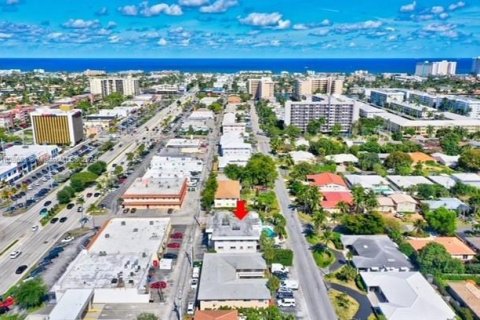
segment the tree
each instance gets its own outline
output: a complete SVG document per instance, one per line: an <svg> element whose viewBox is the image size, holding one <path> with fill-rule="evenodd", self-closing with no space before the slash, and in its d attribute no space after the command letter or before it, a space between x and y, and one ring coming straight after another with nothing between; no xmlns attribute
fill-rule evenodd
<svg viewBox="0 0 480 320"><path fill-rule="evenodd" d="M462 153L459 159L458 164L460 167L468 171L479 171L480 169L480 149L468 149Z"/></svg>
<svg viewBox="0 0 480 320"><path fill-rule="evenodd" d="M105 172L107 167L107 164L103 161L98 161L88 166L87 170L97 175L98 176Z"/></svg>
<svg viewBox="0 0 480 320"><path fill-rule="evenodd" d="M123 173L124 170L122 166L118 165L117 165L114 170L113 173L114 175L119 176Z"/></svg>
<svg viewBox="0 0 480 320"><path fill-rule="evenodd" d="M343 217L342 225L349 233L354 234L363 234L368 235L377 234L381 234L385 232L385 222L382 216L375 212L371 213L356 215L347 215Z"/></svg>
<svg viewBox="0 0 480 320"><path fill-rule="evenodd" d="M70 185L73 189L73 190L77 192L82 191L88 186L94 183L98 177L95 173L87 171L83 172L81 172L73 174L70 179Z"/></svg>
<svg viewBox="0 0 480 320"><path fill-rule="evenodd" d="M249 185L258 185L271 186L277 178L278 174L274 160L270 156L257 153L252 156L246 164L243 177L242 182L246 180Z"/></svg>
<svg viewBox="0 0 480 320"><path fill-rule="evenodd" d="M292 125L288 125L285 129L285 134L291 139L295 139L299 137L301 133L301 130L297 127Z"/></svg>
<svg viewBox="0 0 480 320"><path fill-rule="evenodd" d="M460 274L464 273L464 266L460 260L452 257L440 243L430 242L425 247L420 250L417 259L420 269L423 274L427 274L436 275L443 273L447 273Z"/></svg>
<svg viewBox="0 0 480 320"><path fill-rule="evenodd" d="M410 156L406 153L401 151L397 151L390 153L388 157L386 158L384 163L387 168L389 168L394 169L396 173L400 173L405 172L405 168L410 168L413 162L413 161Z"/></svg>
<svg viewBox="0 0 480 320"><path fill-rule="evenodd" d="M430 228L431 228L437 232L442 235L454 235L456 230L456 226L457 214L455 211L449 210L444 207L440 207L432 211L427 212L425 216L427 222Z"/></svg>
<svg viewBox="0 0 480 320"><path fill-rule="evenodd" d="M320 230L326 218L326 214L322 207L318 209L319 210L314 211L312 217L312 221L314 225L315 231L320 234Z"/></svg>
<svg viewBox="0 0 480 320"><path fill-rule="evenodd" d="M269 191L267 192L263 192L258 195L254 200L254 207L260 211L266 212L273 208L277 203L276 195L274 191Z"/></svg>
<svg viewBox="0 0 480 320"><path fill-rule="evenodd" d="M140 313L137 317L137 320L158 320L159 318L159 317L152 313L142 312L144 313Z"/></svg>
<svg viewBox="0 0 480 320"><path fill-rule="evenodd" d="M357 272L355 268L349 265L345 265L335 276L337 279L345 282L352 281L354 280L357 274Z"/></svg>
<svg viewBox="0 0 480 320"><path fill-rule="evenodd" d="M228 164L224 169L224 173L229 179L234 180L241 180L243 174L244 168L238 165L234 164Z"/></svg>
<svg viewBox="0 0 480 320"><path fill-rule="evenodd" d="M416 186L417 196L423 199L429 200L431 199L435 199L441 197L447 197L449 194L449 192L444 186L440 185L432 184L433 185L425 184L420 184Z"/></svg>
<svg viewBox="0 0 480 320"><path fill-rule="evenodd" d="M359 161L359 166L362 170L367 171L373 170L376 164L380 164L381 163L377 153L369 152L365 152L367 153L360 153L358 157Z"/></svg>
<svg viewBox="0 0 480 320"><path fill-rule="evenodd" d="M92 107L91 102L87 100L83 100L79 102L76 107L86 113L87 112L89 112Z"/></svg>
<svg viewBox="0 0 480 320"><path fill-rule="evenodd" d="M201 203L202 207L208 210L211 208L214 202L215 193L217 189L218 185L217 178L216 174L213 172L211 172L206 182L205 187L202 191L201 196Z"/></svg>
<svg viewBox="0 0 480 320"><path fill-rule="evenodd" d="M208 108L208 109L212 111L216 114L220 113L223 109L223 105L222 104L218 102L215 102L211 104Z"/></svg>
<svg viewBox="0 0 480 320"><path fill-rule="evenodd" d="M266 285L272 293L277 292L280 287L280 279L273 275L271 275L268 280Z"/></svg>
<svg viewBox="0 0 480 320"><path fill-rule="evenodd" d="M331 130L331 135L335 137L336 137L340 136L342 128L341 124L337 123L335 123Z"/></svg>
<svg viewBox="0 0 480 320"><path fill-rule="evenodd" d="M41 279L37 278L32 280L21 282L19 286L14 289L13 295L16 301L19 306L26 309L40 306L43 302L47 293L47 287Z"/></svg>
<svg viewBox="0 0 480 320"><path fill-rule="evenodd" d="M451 132L441 135L440 131L441 130L437 131L437 136L441 137L440 138L440 144L444 152L448 155L458 155L460 152L460 148L459 144L461 140L461 138L458 134Z"/></svg>
<svg viewBox="0 0 480 320"><path fill-rule="evenodd" d="M123 101L124 103L124 97L121 93L115 92L112 93L104 98L105 103L107 104L108 108L113 108L118 106L122 104Z"/></svg>
<svg viewBox="0 0 480 320"><path fill-rule="evenodd" d="M61 190L57 192L57 199L60 204L66 204L70 202L71 198L71 193L64 189Z"/></svg>
<svg viewBox="0 0 480 320"><path fill-rule="evenodd" d="M307 125L306 132L311 135L316 135L321 132L321 129L322 127L325 123L325 118L318 118L320 119L315 119L310 121Z"/></svg>
<svg viewBox="0 0 480 320"><path fill-rule="evenodd" d="M307 214L312 214L318 210L320 206L321 194L316 186L307 186L301 190L297 195L296 201L298 205L302 207Z"/></svg>

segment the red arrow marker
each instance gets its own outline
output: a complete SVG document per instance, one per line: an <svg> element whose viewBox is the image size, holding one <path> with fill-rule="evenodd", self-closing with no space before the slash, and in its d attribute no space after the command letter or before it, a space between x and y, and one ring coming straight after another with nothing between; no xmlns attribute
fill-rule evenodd
<svg viewBox="0 0 480 320"><path fill-rule="evenodd" d="M234 211L235 216L240 220L242 220L248 215L248 211L246 207L246 201L244 200L238 200L236 209Z"/></svg>

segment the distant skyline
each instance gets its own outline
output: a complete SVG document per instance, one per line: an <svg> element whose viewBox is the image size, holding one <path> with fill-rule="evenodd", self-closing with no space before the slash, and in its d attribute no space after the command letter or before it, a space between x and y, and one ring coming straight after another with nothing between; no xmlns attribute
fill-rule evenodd
<svg viewBox="0 0 480 320"><path fill-rule="evenodd" d="M51 58L59 57L88 58L389 58L460 58L480 56L480 1L425 0L421 1L379 0L254 0L178 0L174 1L102 0L65 1L53 0L0 0L0 57Z"/></svg>

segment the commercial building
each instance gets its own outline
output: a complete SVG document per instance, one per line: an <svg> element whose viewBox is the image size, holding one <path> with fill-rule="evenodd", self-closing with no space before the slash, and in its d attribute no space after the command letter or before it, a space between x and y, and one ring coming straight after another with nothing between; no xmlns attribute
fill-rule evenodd
<svg viewBox="0 0 480 320"><path fill-rule="evenodd" d="M383 272L390 271L409 271L413 269L413 266L403 253L399 250L397 245L386 235L341 235L341 241L345 249L349 250L353 254L352 261L356 269L359 271Z"/></svg>
<svg viewBox="0 0 480 320"><path fill-rule="evenodd" d="M109 95L113 93L119 93L125 96L134 96L140 94L139 79L129 76L127 77L116 77L94 78L90 78L90 93L95 94L99 94L104 97Z"/></svg>
<svg viewBox="0 0 480 320"><path fill-rule="evenodd" d="M122 196L123 202L123 206L126 208L148 209L163 208L169 208L176 209L181 208L188 191L187 180L185 177L173 178L147 178L137 178Z"/></svg>
<svg viewBox="0 0 480 320"><path fill-rule="evenodd" d="M220 139L220 148L219 167L222 168L226 167L229 164L236 164L241 166L245 166L251 156L252 152L252 147L250 143L245 143L242 135L238 133L234 132L230 132L230 133L222 135Z"/></svg>
<svg viewBox="0 0 480 320"><path fill-rule="evenodd" d="M334 126L340 126L339 128L341 132L350 132L353 122L358 119L358 109L355 105L354 101L344 96L336 96L330 95L328 96L312 96L310 101L287 101L285 105L285 124L295 126L305 131L310 121L315 120L324 119L325 121L321 128L321 132L331 132Z"/></svg>
<svg viewBox="0 0 480 320"><path fill-rule="evenodd" d="M151 161L148 169L144 176L146 178L176 178L180 180L182 178L187 178L190 180L194 177L198 176L202 172L203 168L203 161L199 159L190 157L174 156L154 156Z"/></svg>
<svg viewBox="0 0 480 320"><path fill-rule="evenodd" d="M234 132L235 133L244 134L246 130L246 124L243 122L237 121L236 113L232 112L228 112L224 114L224 115L222 123L222 131L225 135L226 134Z"/></svg>
<svg viewBox="0 0 480 320"><path fill-rule="evenodd" d="M438 95L430 94L426 92L414 90L409 90L399 89L397 90L405 92L406 96L406 100L412 103L427 106L432 108L439 109L442 104L445 97L446 96L440 95Z"/></svg>
<svg viewBox="0 0 480 320"><path fill-rule="evenodd" d="M370 102L375 105L383 108L384 107L393 102L403 102L405 98L405 93L399 90L395 89L371 89L370 92Z"/></svg>
<svg viewBox="0 0 480 320"><path fill-rule="evenodd" d="M26 173L31 171L41 164L50 159L54 158L60 154L60 150L57 146L51 145L14 145L10 147L5 149L4 152L3 162L6 163L14 164L18 167L18 172Z"/></svg>
<svg viewBox="0 0 480 320"><path fill-rule="evenodd" d="M295 81L294 94L298 99L312 95L317 94L324 94L329 95L333 94L340 95L343 93L343 89L344 79L340 77L334 77L330 76L328 77L309 77L297 79Z"/></svg>
<svg viewBox="0 0 480 320"><path fill-rule="evenodd" d="M213 248L218 253L234 253L257 252L259 246L259 242L262 230L262 223L257 212L249 212L247 216L241 220L239 219L230 212L224 211L214 212L214 216L210 220L206 232L208 239L209 247Z"/></svg>
<svg viewBox="0 0 480 320"><path fill-rule="evenodd" d="M113 128L116 122L117 117L115 116L96 114L91 114L93 115L88 115L84 117L84 121L83 123L85 131L86 136L88 137L92 135L97 135L102 133L107 132L112 128Z"/></svg>
<svg viewBox="0 0 480 320"><path fill-rule="evenodd" d="M389 320L423 320L427 319L444 320L454 320L456 315L442 298L419 272L361 272L360 274L367 288L367 296L376 314L382 315Z"/></svg>
<svg viewBox="0 0 480 320"><path fill-rule="evenodd" d="M15 181L17 179L21 177L21 172L18 167L16 163L3 163L5 164L0 164L0 181L7 182Z"/></svg>
<svg viewBox="0 0 480 320"><path fill-rule="evenodd" d="M48 320L83 320L93 302L93 289L70 289L65 292L61 298L56 304L48 316Z"/></svg>
<svg viewBox="0 0 480 320"><path fill-rule="evenodd" d="M197 109L199 110L192 111L188 118L190 120L213 120L215 117L213 111L205 109Z"/></svg>
<svg viewBox="0 0 480 320"><path fill-rule="evenodd" d="M267 281L265 275L267 268L265 261L260 253L205 253L202 268L197 298L200 305L200 310L210 309L215 310L222 307L237 308L268 308L271 297L270 293L266 285Z"/></svg>
<svg viewBox="0 0 480 320"><path fill-rule="evenodd" d="M116 218L109 220L92 240L86 249L82 250L51 289L55 292L57 302L61 301L62 297L71 289L93 289L93 303L149 303L150 297L150 282L157 280L149 276L150 267L159 265L159 257L162 252L170 230L170 218Z"/></svg>
<svg viewBox="0 0 480 320"><path fill-rule="evenodd" d="M44 108L40 108L30 113L32 126L34 143L37 144L45 144L68 145L73 146L84 139L83 123L81 111L76 109L65 110Z"/></svg>
<svg viewBox="0 0 480 320"><path fill-rule="evenodd" d="M215 193L214 202L214 208L233 208L237 206L237 201L240 200L240 191L241 189L240 182L236 180L219 180L218 183L217 189Z"/></svg>
<svg viewBox="0 0 480 320"><path fill-rule="evenodd" d="M442 245L451 256L458 259L463 261L467 261L472 260L475 256L475 252L457 237L432 237L428 238L411 238L407 241L416 251L420 250L428 244L433 242Z"/></svg>
<svg viewBox="0 0 480 320"><path fill-rule="evenodd" d="M456 74L456 68L457 62L452 61L441 60L443 61L432 62L426 61L416 63L415 74L417 76L423 77L434 76L448 76Z"/></svg>
<svg viewBox="0 0 480 320"><path fill-rule="evenodd" d="M398 113L404 114L415 118L422 119L427 118L430 113L429 112L433 113L428 107L424 106L417 105L407 102L393 102L385 105L385 108L389 109Z"/></svg>

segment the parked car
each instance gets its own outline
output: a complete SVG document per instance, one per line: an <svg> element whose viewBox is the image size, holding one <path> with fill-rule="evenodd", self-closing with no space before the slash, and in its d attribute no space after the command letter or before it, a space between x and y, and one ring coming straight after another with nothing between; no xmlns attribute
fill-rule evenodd
<svg viewBox="0 0 480 320"><path fill-rule="evenodd" d="M93 194L91 193L87 193L86 196L88 198L92 197Z"/></svg>
<svg viewBox="0 0 480 320"><path fill-rule="evenodd" d="M198 285L198 279L191 279L191 288L195 290L197 289Z"/></svg>
<svg viewBox="0 0 480 320"><path fill-rule="evenodd" d="M165 253L163 256L164 259L177 259L178 255L174 253Z"/></svg>
<svg viewBox="0 0 480 320"><path fill-rule="evenodd" d="M123 208L123 214L125 214L129 212L129 208L125 208L124 210Z"/></svg>
<svg viewBox="0 0 480 320"><path fill-rule="evenodd" d="M136 212L137 209L136 208L132 208L130 211L131 214L137 213Z"/></svg>
<svg viewBox="0 0 480 320"><path fill-rule="evenodd" d="M170 248L175 249L179 249L181 247L181 243L178 243L175 242L167 244L167 247Z"/></svg>
<svg viewBox="0 0 480 320"><path fill-rule="evenodd" d="M74 237L70 235L67 236L61 240L62 243L66 243L70 242L74 240Z"/></svg>
<svg viewBox="0 0 480 320"><path fill-rule="evenodd" d="M46 207L50 206L52 202L50 201L46 201L44 204L45 208Z"/></svg>
<svg viewBox="0 0 480 320"><path fill-rule="evenodd" d="M172 214L174 210L171 208L170 207L167 211L168 214Z"/></svg>
<svg viewBox="0 0 480 320"><path fill-rule="evenodd" d="M52 218L50 221L51 224L55 224L59 219L57 218Z"/></svg>
<svg viewBox="0 0 480 320"><path fill-rule="evenodd" d="M100 193L96 192L95 194L94 192L94 197L99 197L100 195Z"/></svg>
<svg viewBox="0 0 480 320"><path fill-rule="evenodd" d="M22 252L18 250L14 250L16 251L11 252L9 256L11 258L9 259L14 259L18 258L21 254Z"/></svg>
<svg viewBox="0 0 480 320"><path fill-rule="evenodd" d="M35 232L39 229L38 225L35 225L31 227L32 232Z"/></svg>
<svg viewBox="0 0 480 320"><path fill-rule="evenodd" d="M29 267L26 265L22 265L20 266L16 269L15 274L21 274Z"/></svg>
<svg viewBox="0 0 480 320"><path fill-rule="evenodd" d="M67 204L66 208L69 210L73 208L75 205L72 203L68 203L70 204Z"/></svg>
<svg viewBox="0 0 480 320"><path fill-rule="evenodd" d="M294 307L296 306L295 299L291 298L285 298L278 301L278 306L281 307L285 307L289 308Z"/></svg>
<svg viewBox="0 0 480 320"><path fill-rule="evenodd" d="M82 206L80 206L77 208L77 212L83 212L83 210L84 210Z"/></svg>
<svg viewBox="0 0 480 320"><path fill-rule="evenodd" d="M183 234L180 232L176 232L172 233L170 237L173 239L181 239L183 238Z"/></svg>
<svg viewBox="0 0 480 320"><path fill-rule="evenodd" d="M187 306L187 314L190 315L194 315L195 310L194 303L195 302L189 302Z"/></svg>
<svg viewBox="0 0 480 320"><path fill-rule="evenodd" d="M61 223L64 223L67 219L67 217L63 217L59 219L60 224Z"/></svg>

